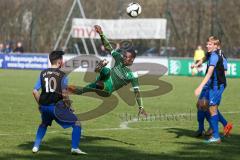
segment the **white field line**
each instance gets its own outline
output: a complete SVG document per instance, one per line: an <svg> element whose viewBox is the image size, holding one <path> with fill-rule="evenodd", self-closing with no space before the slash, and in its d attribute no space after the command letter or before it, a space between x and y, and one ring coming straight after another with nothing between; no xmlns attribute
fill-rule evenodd
<svg viewBox="0 0 240 160"><path fill-rule="evenodd" d="M184 128L182 127L177 126L159 127L153 127L135 128L131 128L128 126L130 123L145 122L154 122L152 121L142 121L135 118L131 119L133 120L125 121L121 123L120 124L118 128L108 128L90 129L86 129L89 131L107 131L124 130L130 130L147 129L162 129L179 128ZM29 133L19 133L15 134L9 133L0 133L0 136L13 136L30 135L35 135L35 133L31 132L27 132ZM63 130L61 131L47 131L47 134L58 133L68 133L72 132L68 130ZM239 114L240 112L240 111L232 111L228 112L222 112L222 114ZM188 116L191 114L187 113L184 113L180 114L176 114L173 116ZM172 116L172 114L168 114L170 115L165 115L166 117L168 116ZM197 116L194 114L190 116Z"/></svg>

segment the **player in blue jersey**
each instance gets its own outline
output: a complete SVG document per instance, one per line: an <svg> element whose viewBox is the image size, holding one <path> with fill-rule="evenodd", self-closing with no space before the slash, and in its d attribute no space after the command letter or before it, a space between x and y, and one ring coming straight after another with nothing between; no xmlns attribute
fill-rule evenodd
<svg viewBox="0 0 240 160"><path fill-rule="evenodd" d="M54 51L49 54L49 59L51 63L51 67L42 71L36 84L33 91L33 95L39 107L41 115L41 122L37 130L35 142L33 147L32 152L35 153L39 151L40 144L46 132L48 126L51 126L53 120L55 120L58 124L64 128L72 127L72 146L71 150L72 154L87 154L78 148L80 140L81 134L81 128L80 123L75 115L71 109L70 101L68 95L67 90L67 86L68 80L64 72L59 69L63 66L63 59L64 51ZM56 110L56 106L64 109L60 110ZM56 112L62 112L57 115L62 115L59 117L57 117ZM41 88L41 94L38 92Z"/></svg>
<svg viewBox="0 0 240 160"><path fill-rule="evenodd" d="M209 55L207 62L207 69L205 78L203 80L199 86L195 91L195 95L198 96L202 91L207 90L209 102L208 104L209 108L208 110L210 114L210 119L209 117L210 123L210 127L212 128L213 132L212 137L206 142L210 143L217 142L221 142L221 140L219 134L219 130L218 126L219 116L218 105L219 107L222 95L222 94L226 86L226 80L223 62L223 58L218 53L218 48L220 45L220 41L215 37L210 37L208 40L207 44L207 48ZM200 97L202 96L201 94Z"/></svg>
<svg viewBox="0 0 240 160"><path fill-rule="evenodd" d="M209 136L212 134L212 130L210 120L210 114L208 111L209 90L207 84L203 87L203 89L198 99L197 106L198 111L197 111L198 129L195 135L197 137L204 136L202 135ZM232 123L227 122L225 118L224 118L219 110L218 111L219 122L221 122L224 128L223 133L224 136L228 136L229 135L231 130L232 130ZM225 72L225 76L227 73L227 60L219 46L218 46L217 54L223 58L223 64ZM205 117L208 121L210 126L207 132L205 132L204 127L204 121ZM197 65L202 65L203 62L207 61L210 55L209 53L205 54L207 55L205 59L201 60L202 61L196 64ZM209 39L213 39L215 37L209 37ZM196 66L191 66L194 67Z"/></svg>

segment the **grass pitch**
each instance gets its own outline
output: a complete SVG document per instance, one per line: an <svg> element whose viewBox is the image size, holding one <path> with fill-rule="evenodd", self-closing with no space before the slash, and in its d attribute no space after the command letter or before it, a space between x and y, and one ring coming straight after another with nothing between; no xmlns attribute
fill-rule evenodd
<svg viewBox="0 0 240 160"><path fill-rule="evenodd" d="M203 143L204 138L196 138L192 136L197 128L195 103L194 90L203 78L201 77L183 77L169 76L163 77L160 79L169 82L173 86L173 90L166 94L160 96L154 97L143 98L144 102L145 108L152 117L148 119L141 119L136 122L137 107L131 107L115 94L119 98L118 106L112 111L98 118L82 122L83 131L83 135L80 146L82 150L89 154L85 156L74 156L70 154L71 133L71 129L64 130L54 122L52 126L49 127L38 154L32 154L31 150L35 136L35 133L40 122L40 115L32 95L32 90L40 71L4 70L0 70L0 87L1 85L0 97L0 159L15 159L19 160L32 159L42 159L46 160L61 159L80 159L95 160L102 159L121 160L125 159L148 160L170 159L203 160L209 159L214 160L240 160L240 132L239 121L240 109L239 104L240 94L239 79L228 79L228 86L224 93L220 109L225 117L234 124L234 128L231 137L225 138L220 145L214 144L208 145ZM96 108L100 101L92 98L81 96L71 96L74 102L74 107L77 112L84 112ZM84 73L75 73L70 76L70 82L76 84L84 85L83 79ZM153 88L155 86L141 86L145 90ZM208 126L206 122L206 130ZM221 126L220 131L223 131Z"/></svg>

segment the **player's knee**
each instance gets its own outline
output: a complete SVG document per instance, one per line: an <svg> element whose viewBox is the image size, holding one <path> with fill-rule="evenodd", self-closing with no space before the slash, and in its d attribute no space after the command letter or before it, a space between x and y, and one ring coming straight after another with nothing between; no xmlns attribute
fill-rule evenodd
<svg viewBox="0 0 240 160"><path fill-rule="evenodd" d="M196 104L196 106L198 110L202 110L202 107L199 99Z"/></svg>
<svg viewBox="0 0 240 160"><path fill-rule="evenodd" d="M197 109L200 109L199 103L199 99L196 104Z"/></svg>
<svg viewBox="0 0 240 160"><path fill-rule="evenodd" d="M211 106L209 107L209 111L211 116L217 115L217 111L218 111L216 104L215 106Z"/></svg>
<svg viewBox="0 0 240 160"><path fill-rule="evenodd" d="M110 76L110 72L112 71L108 68L104 67L104 69L103 67L100 73L100 80L105 80L109 78Z"/></svg>
<svg viewBox="0 0 240 160"><path fill-rule="evenodd" d="M198 100L197 104L197 108L200 110L204 110L204 111L208 110L209 106L209 101L206 99L201 99L199 100Z"/></svg>
<svg viewBox="0 0 240 160"><path fill-rule="evenodd" d="M76 121L75 124L75 126L77 126L81 127L81 122L80 121Z"/></svg>
<svg viewBox="0 0 240 160"><path fill-rule="evenodd" d="M101 71L101 75L102 74L106 76L110 74L110 69L106 67L103 67Z"/></svg>
<svg viewBox="0 0 240 160"><path fill-rule="evenodd" d="M97 81L96 84L96 89L103 90L104 89L104 85L103 81Z"/></svg>

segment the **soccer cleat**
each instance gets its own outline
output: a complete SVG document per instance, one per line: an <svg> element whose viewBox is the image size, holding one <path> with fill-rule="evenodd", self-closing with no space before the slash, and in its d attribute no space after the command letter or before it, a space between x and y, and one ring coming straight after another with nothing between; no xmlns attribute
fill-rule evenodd
<svg viewBox="0 0 240 160"><path fill-rule="evenodd" d="M227 123L227 124L224 128L224 134L222 135L226 136L229 136L231 131L233 127L232 123Z"/></svg>
<svg viewBox="0 0 240 160"><path fill-rule="evenodd" d="M37 147L33 147L32 150L33 153L37 153L39 150L39 148Z"/></svg>
<svg viewBox="0 0 240 160"><path fill-rule="evenodd" d="M95 69L95 72L100 72L102 68L106 66L106 65L110 62L105 59L104 59L100 61L97 65Z"/></svg>
<svg viewBox="0 0 240 160"><path fill-rule="evenodd" d="M202 131L197 130L194 135L196 137L201 137L205 135L205 131L204 130Z"/></svg>
<svg viewBox="0 0 240 160"><path fill-rule="evenodd" d="M78 148L76 149L72 148L71 151L72 154L74 155L78 155L83 154L81 155L86 155L87 153L82 151Z"/></svg>
<svg viewBox="0 0 240 160"><path fill-rule="evenodd" d="M210 144L211 143L215 143L220 144L221 142L221 138L217 138L211 137L211 138L205 141L205 143Z"/></svg>

